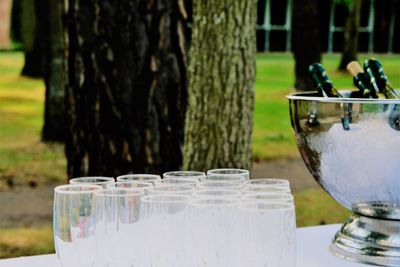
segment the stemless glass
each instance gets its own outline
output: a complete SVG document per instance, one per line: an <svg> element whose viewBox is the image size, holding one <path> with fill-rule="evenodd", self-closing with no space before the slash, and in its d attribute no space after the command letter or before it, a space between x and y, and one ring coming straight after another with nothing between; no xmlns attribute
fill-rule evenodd
<svg viewBox="0 0 400 267"><path fill-rule="evenodd" d="M242 253L240 261L242 266L262 267L266 266L283 267L294 267L296 260L296 240L295 236L296 228L294 204L284 203L260 201L258 202L243 202L240 207L240 212L243 228L241 241L242 247Z"/></svg>
<svg viewBox="0 0 400 267"><path fill-rule="evenodd" d="M88 177L83 177L73 178L69 180L69 183L72 184L81 184L81 183L97 185L101 186L104 188L109 184L111 184L115 182L114 178L110 177L94 176L86 176Z"/></svg>
<svg viewBox="0 0 400 267"><path fill-rule="evenodd" d="M242 193L238 190L220 189L216 189L212 188L210 189L201 189L197 190L193 193L193 197L196 198L215 199L222 199L226 198L231 199L240 199Z"/></svg>
<svg viewBox="0 0 400 267"><path fill-rule="evenodd" d="M219 175L228 176L232 176L230 175L236 176L240 176L244 178L244 180L249 180L250 174L249 176L249 171L244 169L226 168L222 168L218 169L212 169L207 171L207 176Z"/></svg>
<svg viewBox="0 0 400 267"><path fill-rule="evenodd" d="M96 241L94 232L95 228L96 216L92 206L94 194L103 190L102 186L81 183L58 186L55 188L53 221L54 227L54 240L56 253L61 266L68 267L72 266L85 267L91 267L95 266L96 250Z"/></svg>
<svg viewBox="0 0 400 267"><path fill-rule="evenodd" d="M198 189L213 189L211 188L218 189L223 189L240 190L243 188L243 184L241 182L233 181L220 181L206 180L204 181L199 183L197 186Z"/></svg>
<svg viewBox="0 0 400 267"><path fill-rule="evenodd" d="M120 182L129 181L139 181L153 183L153 185L156 181L161 180L161 177L159 175L147 174L125 174L127 175L122 175L117 177L116 180Z"/></svg>
<svg viewBox="0 0 400 267"><path fill-rule="evenodd" d="M240 231L238 212L239 199L225 198L210 198L212 199L203 198L195 199L189 202L188 211L188 233L190 233L190 239L188 239L189 250L187 253L188 257L192 259L192 264L189 266L224 266L228 267L239 266L238 261L240 246L238 239ZM241 265L244 266L252 266L250 265Z"/></svg>
<svg viewBox="0 0 400 267"><path fill-rule="evenodd" d="M143 197L142 199L146 222L147 229L143 232L147 237L148 244L147 242L146 253L148 254L143 256L148 260L144 266L161 267L169 266L180 267L186 267L191 265L186 263L185 250L186 245L185 242L186 227L187 207L190 197L183 195L174 195L148 195Z"/></svg>
<svg viewBox="0 0 400 267"><path fill-rule="evenodd" d="M290 188L290 184L288 180L276 178L256 178L258 179L253 179L245 181L243 183L245 188L248 187L255 187L253 188L262 187L270 187L275 186L279 187Z"/></svg>
<svg viewBox="0 0 400 267"><path fill-rule="evenodd" d="M98 257L99 265L108 266L130 267L131 266L143 266L143 253L145 249L142 241L146 238L143 234L145 225L142 220L141 205L141 199L144 195L144 191L132 188L114 187L95 193L94 204L97 219L95 232L96 236L98 252Z"/></svg>
<svg viewBox="0 0 400 267"><path fill-rule="evenodd" d="M201 181L205 179L206 175L204 172L194 171L170 171L172 172L167 172L163 174L163 176L165 179L174 178L185 178L196 179L197 181Z"/></svg>

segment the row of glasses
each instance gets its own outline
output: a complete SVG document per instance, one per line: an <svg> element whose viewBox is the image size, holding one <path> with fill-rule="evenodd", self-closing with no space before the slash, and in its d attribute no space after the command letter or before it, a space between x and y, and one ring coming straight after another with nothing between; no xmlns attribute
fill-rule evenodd
<svg viewBox="0 0 400 267"><path fill-rule="evenodd" d="M221 169L214 169L207 171L207 174L203 172L193 171L175 171L167 172L162 175L165 180L172 179L170 180L183 179L196 180L199 182L204 180L208 177L208 179L214 179L212 177L217 176L214 180L223 179L233 179L230 177L237 177L235 176L243 177L243 180L249 180L249 171L242 169L234 169L225 168ZM129 181L137 181L148 182L153 183L161 181L161 176L152 174L127 174L116 177L116 181L124 182ZM106 185L115 181L112 177L93 176L91 177L83 177L70 179L69 183L73 184L78 183L83 183L96 184L104 187Z"/></svg>
<svg viewBox="0 0 400 267"><path fill-rule="evenodd" d="M55 240L57 254L63 266L156 266L205 266L215 267L232 266L295 266L295 217L293 199L288 181L279 179L258 179L248 180L235 174L224 174L200 175L196 178L185 175L161 178L148 175L131 174L115 181L106 177L87 177L79 182L71 178L71 185L56 187L55 202ZM78 208L81 212L69 212Z"/></svg>

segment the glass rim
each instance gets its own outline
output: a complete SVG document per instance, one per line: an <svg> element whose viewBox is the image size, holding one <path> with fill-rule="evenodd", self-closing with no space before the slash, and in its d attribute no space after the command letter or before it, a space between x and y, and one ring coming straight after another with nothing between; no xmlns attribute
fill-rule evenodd
<svg viewBox="0 0 400 267"><path fill-rule="evenodd" d="M240 175L241 174L249 174L249 170L237 168L214 168L216 169L211 169L207 171L207 175L212 174L228 175L232 175L236 174ZM238 173L229 173L231 174L223 173L214 173L220 171L238 171Z"/></svg>
<svg viewBox="0 0 400 267"><path fill-rule="evenodd" d="M361 98L353 98L345 97L341 98L323 97L317 96L315 95L319 92L315 91L311 91L307 92L300 92L292 93L286 96L286 98L292 101L294 100L307 101L314 101L324 103L349 103L370 104L400 104L400 100L398 99L383 99ZM351 90L340 90L340 92L347 92L349 93L353 91Z"/></svg>
<svg viewBox="0 0 400 267"><path fill-rule="evenodd" d="M242 183L247 180L246 178L237 174L212 174L207 176L204 181L225 181L240 182ZM218 180L217 178L218 176Z"/></svg>
<svg viewBox="0 0 400 267"><path fill-rule="evenodd" d="M182 184L176 183L178 184L170 183L158 183L153 187L156 188L166 188L170 187L174 188L173 187L177 188L188 189L194 190L196 188L192 185L188 184Z"/></svg>
<svg viewBox="0 0 400 267"><path fill-rule="evenodd" d="M115 181L113 177L99 176L84 176L82 177L70 178L68 182L71 184L81 184L85 183L89 184L92 183L101 184L105 184L114 183ZM86 180L95 180L97 179L100 181L83 181Z"/></svg>
<svg viewBox="0 0 400 267"><path fill-rule="evenodd" d="M294 196L290 193L292 192L282 191L257 191L253 190L245 191L247 190L242 190L242 192L243 196L248 195L253 195L266 196L283 195L289 196L293 197Z"/></svg>
<svg viewBox="0 0 400 267"><path fill-rule="evenodd" d="M194 187L190 185L183 185L165 184L161 184L150 188L146 188L147 192L151 193L162 194L191 194L195 191L195 187ZM170 189L172 190L167 190Z"/></svg>
<svg viewBox="0 0 400 267"><path fill-rule="evenodd" d="M153 187L153 184L151 183L137 180L133 180L131 181L118 181L114 183L110 184L107 185L106 188L125 188L123 187L118 187L118 185L125 185L123 184L130 185L128 184L135 185L145 185L142 187L124 187L127 189L146 189L146 187Z"/></svg>
<svg viewBox="0 0 400 267"><path fill-rule="evenodd" d="M282 202L276 201L264 201L260 200L262 201L257 201L241 202L240 207L240 209L255 211L264 211L268 212L285 211L295 211L295 207L293 203ZM265 206L271 206L274 208L265 208ZM252 207L245 207L247 206L254 206ZM258 205L262 205L261 207Z"/></svg>
<svg viewBox="0 0 400 267"><path fill-rule="evenodd" d="M163 176L164 178L169 177L178 177L176 178L183 177L197 177L197 176L201 177L205 177L206 175L206 173L198 171L171 171L163 173Z"/></svg>
<svg viewBox="0 0 400 267"><path fill-rule="evenodd" d="M132 188L107 188L100 191L96 191L95 194L96 196L111 197L115 197L134 196L144 196L144 190L132 190ZM124 192L124 194L120 194L116 192ZM106 192L108 191L112 191L110 193Z"/></svg>
<svg viewBox="0 0 400 267"><path fill-rule="evenodd" d="M205 180L197 184L197 188L200 189L233 189L242 190L243 184L238 182L239 181L220 180Z"/></svg>
<svg viewBox="0 0 400 267"><path fill-rule="evenodd" d="M176 184L196 184L200 182L197 179L193 178L181 177L183 178L175 177L164 177L164 178L157 181L156 182L157 184L161 184L163 183L168 184L168 181L173 181L177 181ZM172 182L171 182L171 184L175 184Z"/></svg>
<svg viewBox="0 0 400 267"><path fill-rule="evenodd" d="M160 175L152 174L124 174L126 175L121 175L116 177L116 180L119 181L119 179L134 178L141 178L139 177L146 178L142 180L160 180L161 178L161 176ZM136 179L138 180L132 180L135 181L140 181L140 179ZM125 181L124 179L122 182Z"/></svg>
<svg viewBox="0 0 400 267"><path fill-rule="evenodd" d="M191 198L191 197L186 195L180 194L171 194L165 193L167 194L146 195L141 198L141 201L147 203L155 203L159 204L168 203L184 203L188 202ZM160 201L153 200L156 198L175 198L175 200L158 200Z"/></svg>
<svg viewBox="0 0 400 267"><path fill-rule="evenodd" d="M205 188L201 188L195 191L193 194L194 197L216 198L225 198L236 197L240 198L241 197L241 193L240 190L229 189L225 189L222 187L221 189L217 188L208 188L210 189ZM218 195L206 194L202 194L200 193L205 193L207 192L213 192L217 193L219 192L227 193L231 193L233 194Z"/></svg>
<svg viewBox="0 0 400 267"><path fill-rule="evenodd" d="M291 191L290 187L278 186L265 186L255 187L257 186L252 187L248 187L244 186L242 190L243 195L244 194L247 194L255 192L263 192L270 193L268 192L275 193L291 193ZM271 189L271 191L267 190L270 189Z"/></svg>
<svg viewBox="0 0 400 267"><path fill-rule="evenodd" d="M94 194L95 192L102 191L103 189L103 187L98 185L86 183L76 183L74 184L68 184L56 186L54 189L54 192L60 194ZM76 188L86 188L88 189L80 190L64 190L67 189L73 189Z"/></svg>
<svg viewBox="0 0 400 267"><path fill-rule="evenodd" d="M288 194L284 193L286 194L245 194L241 196L242 201L243 200L247 200L264 201L272 201L289 200L293 201L294 199L294 197L292 195ZM257 198L257 197L261 197L262 198ZM267 198L270 197L272 198ZM266 198L263 198L264 197ZM274 198L275 197L277 198Z"/></svg>
<svg viewBox="0 0 400 267"><path fill-rule="evenodd" d="M244 186L290 186L290 184L289 180L280 178L256 178L248 180L247 180L243 182ZM272 183L269 183L267 182L271 182ZM262 183L265 182L266 182L266 183Z"/></svg>
<svg viewBox="0 0 400 267"><path fill-rule="evenodd" d="M189 203L190 206L201 207L213 207L230 206L234 207L235 206L239 206L241 203L240 199L232 198L193 198L195 199L191 199ZM211 202L213 201L220 201L220 203L208 203L206 202ZM224 203L221 202L224 201Z"/></svg>

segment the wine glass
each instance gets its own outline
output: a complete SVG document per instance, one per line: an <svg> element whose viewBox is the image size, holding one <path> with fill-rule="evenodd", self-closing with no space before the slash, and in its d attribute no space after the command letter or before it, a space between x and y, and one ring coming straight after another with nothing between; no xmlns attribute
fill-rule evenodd
<svg viewBox="0 0 400 267"><path fill-rule="evenodd" d="M160 195L149 195L142 197L146 225L146 229L143 234L147 235L147 254L143 256L148 260L145 266L160 267L170 266L179 267L186 267L191 265L186 263L185 251L186 247L185 240L186 228L187 204L191 197L186 195L166 194Z"/></svg>
<svg viewBox="0 0 400 267"><path fill-rule="evenodd" d="M241 202L240 209L241 224L243 228L241 240L242 247L241 264L243 266L262 267L266 266L283 267L294 267L296 260L296 226L294 205L289 203L283 203L271 201L259 200L260 201Z"/></svg>
<svg viewBox="0 0 400 267"><path fill-rule="evenodd" d="M187 253L190 258L192 258L193 266L227 266L231 267L238 266L238 261L240 246L238 239L240 232L240 227L238 215L238 207L241 200L228 197L226 198L195 198L190 201L188 208L188 237L190 237L187 242L189 250ZM245 266L252 266L250 265L242 265Z"/></svg>
<svg viewBox="0 0 400 267"><path fill-rule="evenodd" d="M95 193L94 204L97 221L95 231L96 235L99 261L104 262L110 266L126 267L135 266L143 266L143 251L148 248L143 246L143 241L147 238L143 234L146 226L142 220L141 205L141 199L144 195L144 190L139 190L134 188L124 187L113 187Z"/></svg>
<svg viewBox="0 0 400 267"><path fill-rule="evenodd" d="M82 267L95 267L94 263L96 256L96 241L94 233L95 228L96 216L92 206L94 194L103 190L102 186L91 184L79 183L59 186L55 187L54 206L54 238L56 254L62 266L67 267L73 266Z"/></svg>

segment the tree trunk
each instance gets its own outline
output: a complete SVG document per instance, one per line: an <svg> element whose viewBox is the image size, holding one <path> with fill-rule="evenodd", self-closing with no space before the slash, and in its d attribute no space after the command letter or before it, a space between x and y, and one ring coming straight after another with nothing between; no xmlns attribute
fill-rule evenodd
<svg viewBox="0 0 400 267"><path fill-rule="evenodd" d="M314 90L315 87L308 74L308 68L310 64L322 61L321 60L321 50L319 34L319 24L317 4L317 0L295 0L293 8L293 26L292 24L293 33L292 44L295 61L295 88L298 90Z"/></svg>
<svg viewBox="0 0 400 267"><path fill-rule="evenodd" d="M7 49L7 51L10 47L10 29L11 15L11 11L12 1L10 0L3 0L1 1L0 2L0 50Z"/></svg>
<svg viewBox="0 0 400 267"><path fill-rule="evenodd" d="M67 57L66 66L68 73L66 92L67 125L66 150L69 177L88 175L101 175L114 176L130 172L153 172L157 173L180 168L182 161L183 124L187 98L186 40L184 35L186 12L182 0L95 0L89 1L67 0L66 52Z"/></svg>
<svg viewBox="0 0 400 267"><path fill-rule="evenodd" d="M43 76L43 53L42 49L43 33L43 29L39 25L43 19L47 16L40 7L42 2L39 0L22 0L21 9L21 34L23 46L25 54L25 63L23 68L21 72L21 75L35 78Z"/></svg>
<svg viewBox="0 0 400 267"><path fill-rule="evenodd" d="M193 1L193 28L190 55L189 78L189 101L185 127L184 162L184 169L205 170L216 167L234 167L250 169L251 164L251 146L252 120L254 104L254 92L256 41L255 34L257 1L240 0L230 1Z"/></svg>
<svg viewBox="0 0 400 267"><path fill-rule="evenodd" d="M362 0L353 0L349 6L350 12L348 17L346 21L344 36L344 44L342 56L340 64L338 70L345 70L348 63L352 61L357 60L358 42L360 19Z"/></svg>
<svg viewBox="0 0 400 267"><path fill-rule="evenodd" d="M13 42L21 43L22 41L22 30L21 32L22 25L21 27L22 21L21 17L22 15L22 1L24 0L12 0L11 19L10 24L10 35Z"/></svg>
<svg viewBox="0 0 400 267"><path fill-rule="evenodd" d="M64 141L66 128L65 125L64 92L63 60L64 56L63 31L62 20L64 0L40 0L42 3L43 12L47 14L45 22L43 26L44 28L45 36L43 41L44 61L44 77L46 88L44 123L42 131L42 141Z"/></svg>

